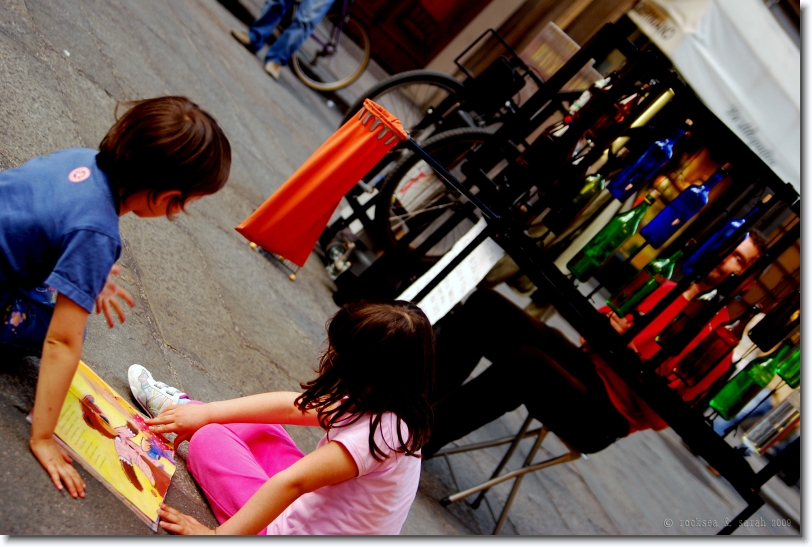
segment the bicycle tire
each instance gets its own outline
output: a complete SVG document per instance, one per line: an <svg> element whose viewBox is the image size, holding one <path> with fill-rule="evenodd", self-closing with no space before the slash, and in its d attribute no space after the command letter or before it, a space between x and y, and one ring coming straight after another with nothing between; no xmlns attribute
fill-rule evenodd
<svg viewBox="0 0 812 547"><path fill-rule="evenodd" d="M419 124L411 123L412 117L403 115L404 110L409 107L407 100L394 100L398 95L403 94L408 97L417 98L418 103L433 97L436 103L430 106L437 107L449 97L460 97L464 89L463 84L454 78L444 73L430 70L414 70L393 75L383 80L362 94L348 109L340 125L345 123L362 108L364 100L368 98L380 104L401 120L406 130L411 131ZM424 103L416 106L418 117L422 118L421 113L428 109L428 105ZM413 138L417 139L418 134L412 134ZM403 103L403 109L396 106ZM449 98L449 102L458 102Z"/></svg>
<svg viewBox="0 0 812 547"><path fill-rule="evenodd" d="M417 247L428 235L428 231L462 203L462 198L440 180L428 177L421 183L415 182L422 178L420 173L415 177L412 169L431 169L415 153L409 153L400 160L381 184L372 225L375 229L376 241L388 250L404 252ZM425 151L446 167L453 169L461 164L465 154L473 147L487 142L493 135L492 131L476 128L461 128L440 133L426 140L422 145ZM422 259L431 262L438 260L461 234L456 233L458 227L429 250ZM396 193L405 181L408 186L402 192L412 190L409 203L404 199L405 193L396 198ZM400 240L408 233L413 231L418 234L405 246ZM424 214L430 211L442 211L438 214ZM406 217L401 223L399 217ZM419 215L423 217L416 221ZM459 162L453 163L458 158Z"/></svg>
<svg viewBox="0 0 812 547"><path fill-rule="evenodd" d="M371 57L371 44L368 32L359 22L345 15L344 25L346 29L351 30L349 34L357 37L359 41L356 45L362 52L360 62L357 68L354 68L348 76L332 81L328 81L335 76L328 70L319 71L318 78L311 75L316 71L307 65L313 66L306 58L306 51L314 52L321 46L315 46L311 48L304 44L293 56L291 60L291 67L299 79L310 88L319 91L334 91L348 86L357 80L366 69ZM332 29L336 26L340 16L339 14L330 14L318 24L327 26L330 30L327 34L331 33ZM346 40L350 40L347 32L342 32L339 40L341 44ZM316 42L312 37L308 37L307 42ZM317 33L318 25L313 32ZM327 56L335 56L334 53ZM320 51L325 51L322 47Z"/></svg>

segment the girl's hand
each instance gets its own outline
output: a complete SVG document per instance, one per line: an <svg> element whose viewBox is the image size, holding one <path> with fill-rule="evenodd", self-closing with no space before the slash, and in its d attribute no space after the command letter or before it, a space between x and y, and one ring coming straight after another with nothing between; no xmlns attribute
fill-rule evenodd
<svg viewBox="0 0 812 547"><path fill-rule="evenodd" d="M63 490L63 484L73 498L84 497L86 485L76 470L71 464L72 460L65 450L57 444L53 437L46 439L30 439L29 445L32 452L42 466L49 474L54 484L58 490Z"/></svg>
<svg viewBox="0 0 812 547"><path fill-rule="evenodd" d="M184 514L162 503L160 506L158 513L161 519L159 523L161 527L170 532L183 535L212 535L216 534L215 530L209 528L190 516Z"/></svg>
<svg viewBox="0 0 812 547"><path fill-rule="evenodd" d="M193 434L199 429L210 422L208 411L205 404L187 404L178 405L171 405L155 418L146 419L145 422L150 426L150 430L160 434L177 433L174 443L176 447L182 442L190 439Z"/></svg>
<svg viewBox="0 0 812 547"><path fill-rule="evenodd" d="M100 314L103 311L109 327L113 329L114 323L111 307L114 309L121 323L125 323L125 315L122 307L116 297L121 298L132 308L136 304L130 293L113 281L112 275L120 275L121 269L118 265L114 265L111 270L103 289L96 299L96 314Z"/></svg>

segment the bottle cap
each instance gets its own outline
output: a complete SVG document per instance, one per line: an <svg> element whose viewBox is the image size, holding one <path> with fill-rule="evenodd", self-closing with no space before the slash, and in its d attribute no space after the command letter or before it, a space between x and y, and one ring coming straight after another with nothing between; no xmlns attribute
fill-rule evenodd
<svg viewBox="0 0 812 547"><path fill-rule="evenodd" d="M727 171L731 169L731 164L728 162L721 167L721 169Z"/></svg>
<svg viewBox="0 0 812 547"><path fill-rule="evenodd" d="M651 191L648 196L652 201L657 200L660 196L660 192L657 190L655 189Z"/></svg>
<svg viewBox="0 0 812 547"><path fill-rule="evenodd" d="M761 203L766 203L770 201L773 196L771 195L773 194L768 194L762 199Z"/></svg>
<svg viewBox="0 0 812 547"><path fill-rule="evenodd" d="M626 147L623 147L617 152L616 157L623 159L626 155L628 155L629 151Z"/></svg>
<svg viewBox="0 0 812 547"><path fill-rule="evenodd" d="M689 126L689 127L693 125L693 121L690 119L686 119L685 122L685 124Z"/></svg>

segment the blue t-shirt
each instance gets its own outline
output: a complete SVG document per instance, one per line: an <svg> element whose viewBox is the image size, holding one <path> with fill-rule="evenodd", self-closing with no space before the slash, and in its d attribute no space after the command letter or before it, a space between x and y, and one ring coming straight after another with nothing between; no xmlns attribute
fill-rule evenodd
<svg viewBox="0 0 812 547"><path fill-rule="evenodd" d="M122 248L119 231L118 205L107 176L96 164L96 150L75 148L32 159L20 167L0 172L0 289L28 289L44 284L50 285L90 313L93 309L96 298L103 288L111 268L120 256Z"/></svg>

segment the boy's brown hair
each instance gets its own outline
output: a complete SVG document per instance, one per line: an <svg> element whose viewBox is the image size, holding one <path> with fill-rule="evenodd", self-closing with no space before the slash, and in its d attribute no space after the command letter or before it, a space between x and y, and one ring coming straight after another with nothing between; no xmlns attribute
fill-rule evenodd
<svg viewBox="0 0 812 547"><path fill-rule="evenodd" d="M113 125L102 140L97 157L97 164L109 177L123 200L142 190L148 190L150 199L155 199L160 192L178 190L182 193L170 201L168 210L183 209L189 198L215 193L223 187L228 179L231 163L231 149L228 139L213 117L187 98L180 96L167 96L138 101L122 101L116 104L116 114L120 105L131 106Z"/></svg>

